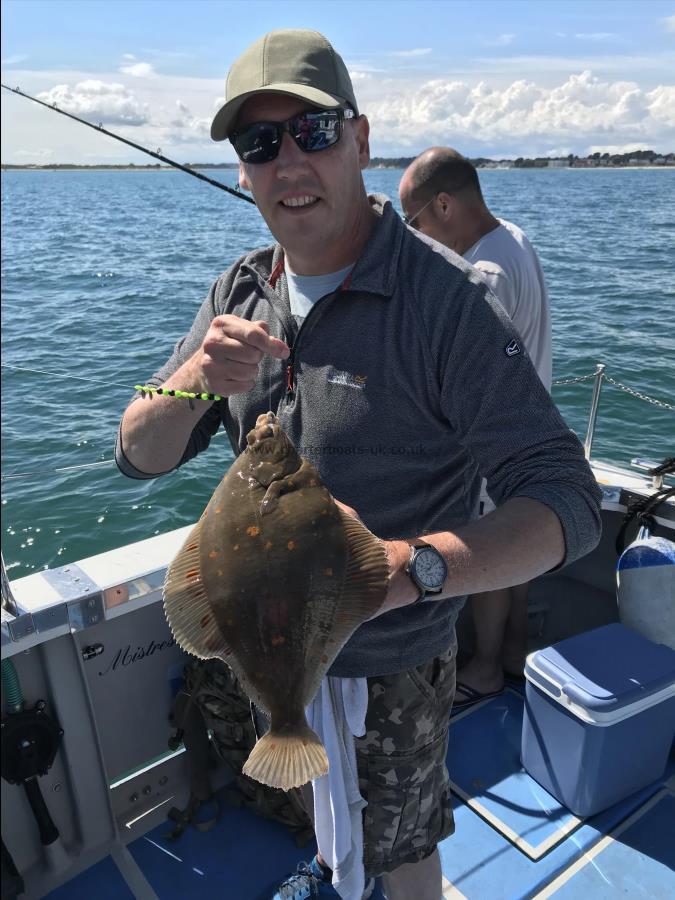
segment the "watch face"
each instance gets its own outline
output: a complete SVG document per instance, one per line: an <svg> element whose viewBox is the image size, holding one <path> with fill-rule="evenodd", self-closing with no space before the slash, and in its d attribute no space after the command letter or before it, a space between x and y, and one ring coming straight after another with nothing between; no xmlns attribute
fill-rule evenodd
<svg viewBox="0 0 675 900"><path fill-rule="evenodd" d="M422 587L428 590L441 588L447 574L447 568L443 559L435 549L429 547L419 550L415 557L414 566L414 570L416 578Z"/></svg>

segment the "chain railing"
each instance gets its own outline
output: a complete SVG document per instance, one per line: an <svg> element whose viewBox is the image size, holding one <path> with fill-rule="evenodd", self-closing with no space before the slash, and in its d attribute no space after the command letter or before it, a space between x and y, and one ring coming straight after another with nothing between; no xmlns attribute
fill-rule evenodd
<svg viewBox="0 0 675 900"><path fill-rule="evenodd" d="M627 386L605 374L605 365L597 363L595 372L567 379L554 380L551 386L569 385L594 380L594 387L588 424L584 444L585 458L590 459L600 397L603 380L634 397L663 409L675 411L675 405L650 397Z"/></svg>
<svg viewBox="0 0 675 900"><path fill-rule="evenodd" d="M614 386L627 393L637 398L661 408L673 411L675 411L675 405L650 397L635 390L619 382L607 375L605 375L605 380Z"/></svg>
<svg viewBox="0 0 675 900"><path fill-rule="evenodd" d="M650 397L635 390L625 385L605 373L603 377L605 381L634 396L649 403L668 410L675 411L675 405ZM598 371L580 376L567 379L561 379L552 381L552 386L559 386L580 383L591 380L597 377Z"/></svg>
<svg viewBox="0 0 675 900"><path fill-rule="evenodd" d="M584 382L592 379L596 377L596 373L589 373L589 374L567 379L556 380L552 381L552 386L565 385L574 384Z"/></svg>

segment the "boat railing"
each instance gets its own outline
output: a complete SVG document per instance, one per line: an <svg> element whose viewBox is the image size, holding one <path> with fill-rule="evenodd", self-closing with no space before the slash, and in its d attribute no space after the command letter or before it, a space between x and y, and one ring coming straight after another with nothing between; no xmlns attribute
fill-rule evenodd
<svg viewBox="0 0 675 900"><path fill-rule="evenodd" d="M605 364L597 364L594 380L593 392L586 435L584 442L584 451L586 459L590 460L595 428L596 423L603 378L605 370Z"/></svg>
<svg viewBox="0 0 675 900"><path fill-rule="evenodd" d="M599 407L602 386L604 381L638 399L663 409L675 411L675 405L649 396L634 389L620 382L606 374L606 365L597 362L595 372L580 376L552 381L552 386L558 386L575 384L593 380L593 392L590 406L588 422L583 446L586 459L590 460ZM639 460L631 460L631 466L644 469L651 474L651 470L659 468L659 463L641 459ZM663 486L663 475L656 474L654 478L660 478L660 483L652 482L655 489Z"/></svg>

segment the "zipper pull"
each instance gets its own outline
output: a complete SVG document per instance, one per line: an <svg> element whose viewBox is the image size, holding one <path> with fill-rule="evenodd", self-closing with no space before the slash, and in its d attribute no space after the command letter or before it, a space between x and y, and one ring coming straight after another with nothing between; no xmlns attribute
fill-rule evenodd
<svg viewBox="0 0 675 900"><path fill-rule="evenodd" d="M290 348L290 354L287 360L286 373L286 386L287 394L292 394L294 390L294 349Z"/></svg>

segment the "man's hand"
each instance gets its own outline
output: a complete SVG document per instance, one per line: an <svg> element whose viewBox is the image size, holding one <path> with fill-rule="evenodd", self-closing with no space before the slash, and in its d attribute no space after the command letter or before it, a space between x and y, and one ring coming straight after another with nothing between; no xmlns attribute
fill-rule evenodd
<svg viewBox="0 0 675 900"><path fill-rule="evenodd" d="M226 397L251 390L256 382L259 372L259 364L265 353L279 360L289 357L290 350L284 342L277 338L269 335L269 325L264 321L249 321L233 315L221 315L214 318L200 348L187 364L191 370L189 380L199 386L200 391L219 394Z"/></svg>
<svg viewBox="0 0 675 900"><path fill-rule="evenodd" d="M249 321L233 315L222 315L214 318L198 350L164 383L163 388L217 394L224 397L247 392L253 388L259 373L259 365L264 353L282 360L289 356L290 350L284 342L270 335L267 323L263 321ZM139 471L149 475L170 471L179 462L196 424L211 405L210 401L195 400L193 404L178 403L171 397L151 394L151 401L146 397L136 398L125 411L121 427L121 445L126 457Z"/></svg>
<svg viewBox="0 0 675 900"><path fill-rule="evenodd" d="M354 518L358 521L364 524L362 520L358 514L356 510L339 501L335 498L333 498L335 503L340 510L344 513Z"/></svg>
<svg viewBox="0 0 675 900"><path fill-rule="evenodd" d="M388 588L384 603L374 618L384 613L394 609L412 604L419 597L419 591L408 574L405 570L410 557L410 544L406 541L396 540L394 541L382 541L389 563L389 581Z"/></svg>

